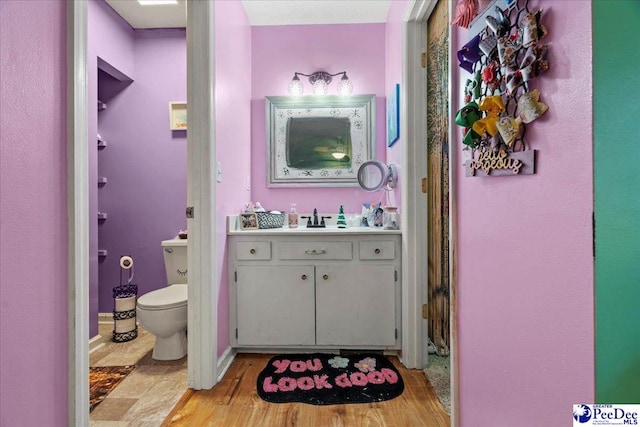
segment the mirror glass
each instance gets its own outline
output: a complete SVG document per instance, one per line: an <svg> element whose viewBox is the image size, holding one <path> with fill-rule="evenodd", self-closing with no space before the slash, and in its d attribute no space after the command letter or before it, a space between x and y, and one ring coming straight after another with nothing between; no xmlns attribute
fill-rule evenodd
<svg viewBox="0 0 640 427"><path fill-rule="evenodd" d="M345 168L351 168L352 162L351 123L348 117L290 117L287 122L286 142L287 166L302 169Z"/></svg>

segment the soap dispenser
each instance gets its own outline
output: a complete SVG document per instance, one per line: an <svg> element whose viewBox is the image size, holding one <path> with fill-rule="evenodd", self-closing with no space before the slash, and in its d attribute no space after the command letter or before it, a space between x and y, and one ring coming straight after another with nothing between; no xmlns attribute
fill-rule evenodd
<svg viewBox="0 0 640 427"><path fill-rule="evenodd" d="M337 227L340 228L345 228L347 227L346 220L345 218L343 205L340 205L339 212L337 220Z"/></svg>
<svg viewBox="0 0 640 427"><path fill-rule="evenodd" d="M296 204L291 204L290 212L288 218L288 222L289 228L297 228L298 226L298 214L296 210Z"/></svg>

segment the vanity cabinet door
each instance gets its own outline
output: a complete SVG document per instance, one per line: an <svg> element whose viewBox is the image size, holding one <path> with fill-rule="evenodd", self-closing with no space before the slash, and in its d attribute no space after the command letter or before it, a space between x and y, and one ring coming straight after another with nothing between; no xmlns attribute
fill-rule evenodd
<svg viewBox="0 0 640 427"><path fill-rule="evenodd" d="M315 339L314 266L237 266L237 339L239 345L263 346L286 345L315 345Z"/></svg>
<svg viewBox="0 0 640 427"><path fill-rule="evenodd" d="M396 342L395 291L395 269L393 265L355 264L357 265L316 265L316 345L375 346L394 346Z"/></svg>

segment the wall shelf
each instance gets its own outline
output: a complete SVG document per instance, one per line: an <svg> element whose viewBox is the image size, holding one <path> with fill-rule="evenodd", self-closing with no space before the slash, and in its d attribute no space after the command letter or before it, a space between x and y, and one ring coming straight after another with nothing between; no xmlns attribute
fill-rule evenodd
<svg viewBox="0 0 640 427"><path fill-rule="evenodd" d="M170 129L171 130L187 130L187 102L169 102Z"/></svg>

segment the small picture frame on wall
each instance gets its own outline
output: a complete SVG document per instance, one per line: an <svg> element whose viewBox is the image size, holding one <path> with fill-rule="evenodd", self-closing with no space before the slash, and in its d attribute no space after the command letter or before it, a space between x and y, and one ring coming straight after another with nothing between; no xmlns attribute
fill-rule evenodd
<svg viewBox="0 0 640 427"><path fill-rule="evenodd" d="M256 213L241 213L239 216L239 224L241 230L251 230L258 229L258 224L257 217Z"/></svg>
<svg viewBox="0 0 640 427"><path fill-rule="evenodd" d="M400 99L400 84L396 84L387 100L387 146L390 147L398 140L399 136L400 114L400 107L399 103Z"/></svg>
<svg viewBox="0 0 640 427"><path fill-rule="evenodd" d="M170 124L170 130L187 130L187 102L169 102Z"/></svg>

